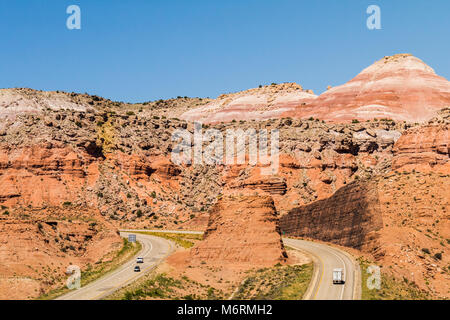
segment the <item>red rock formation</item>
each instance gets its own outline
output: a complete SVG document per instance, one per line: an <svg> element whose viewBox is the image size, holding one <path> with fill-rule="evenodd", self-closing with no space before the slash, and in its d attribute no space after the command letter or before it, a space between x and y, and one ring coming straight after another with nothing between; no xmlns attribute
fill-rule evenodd
<svg viewBox="0 0 450 320"><path fill-rule="evenodd" d="M71 264L76 265L84 270L88 264L93 265L107 256L111 259L111 254L115 254L123 242L113 226L104 219L97 211L89 208L66 206L66 208L25 211L5 214L2 210L0 217L0 299L29 299L40 295L63 285L67 279L66 268Z"/></svg>
<svg viewBox="0 0 450 320"><path fill-rule="evenodd" d="M49 143L28 147L15 148L3 147L0 153L0 183L2 187L0 191L0 202L5 205L12 206L19 203L26 206L30 204L36 207L44 205L54 205L58 206L67 201L73 201L78 198L78 194L81 190L84 184L89 180L91 176L96 174L91 166L93 159L87 154L77 153L73 148L60 144Z"/></svg>
<svg viewBox="0 0 450 320"><path fill-rule="evenodd" d="M384 272L392 273L400 279L406 278L414 282L422 289L432 291L435 296L449 297L450 279L449 273L443 272L450 261L450 251L442 239L450 239L450 221L448 211L450 199L448 189L450 185L450 175L437 173L421 173L415 172L395 173L378 177L368 182L353 183L340 189L333 195L327 199L317 201L311 204L293 209L286 215L280 218L280 228L286 235L304 237L333 243L358 249L370 255L378 264L388 268ZM437 258L437 253L442 254L441 258Z"/></svg>
<svg viewBox="0 0 450 320"><path fill-rule="evenodd" d="M392 167L393 170L404 170L429 171L450 173L450 124L431 124L407 130L396 143L394 147L394 157Z"/></svg>
<svg viewBox="0 0 450 320"><path fill-rule="evenodd" d="M232 268L270 266L286 260L287 256L282 243L278 223L277 215L273 200L270 196L231 196L223 197L211 210L207 229L204 236L204 240L195 247L191 249L190 260L195 263L205 262L209 264L226 266Z"/></svg>
<svg viewBox="0 0 450 320"><path fill-rule="evenodd" d="M306 237L334 243L345 246L361 249L370 244L370 241L375 239L376 232L382 227L382 221L377 209L379 205L377 191L374 185L369 185L361 183L353 183L340 189L328 199L320 200L308 205L293 209L286 215L280 218L280 227L283 233L289 236Z"/></svg>
<svg viewBox="0 0 450 320"><path fill-rule="evenodd" d="M304 118L311 117L337 122L349 121L353 119L364 120L386 118L416 122L424 121L431 118L441 109L450 105L450 82L435 74L434 70L419 59L407 54L401 54L384 58L364 70L357 76L346 84L328 90L306 106L298 105L294 111L285 113L284 116L288 116Z"/></svg>
<svg viewBox="0 0 450 320"><path fill-rule="evenodd" d="M259 189L273 195L276 194L281 195L285 195L287 187L285 179L278 177L273 176L259 177L251 176L250 178L243 181L235 182L230 184L229 189L242 189L246 188L251 190L255 190Z"/></svg>

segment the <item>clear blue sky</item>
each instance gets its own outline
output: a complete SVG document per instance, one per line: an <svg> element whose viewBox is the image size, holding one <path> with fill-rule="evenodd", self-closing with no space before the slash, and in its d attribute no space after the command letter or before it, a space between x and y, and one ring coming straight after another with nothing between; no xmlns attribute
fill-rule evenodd
<svg viewBox="0 0 450 320"><path fill-rule="evenodd" d="M60 90L92 93L116 100L136 102L181 96L215 97L222 93L233 92L275 82L296 82L320 94L329 85L338 85L346 82L367 66L386 55L398 53L412 53L426 62L441 75L450 80L450 0L421 1L417 0L374 1L358 0L170 0L0 0L0 87L28 87L44 90ZM371 3L381 6L382 30L369 31L366 27L366 9ZM82 30L71 30L66 29L66 8L72 4L80 5L82 15Z"/></svg>

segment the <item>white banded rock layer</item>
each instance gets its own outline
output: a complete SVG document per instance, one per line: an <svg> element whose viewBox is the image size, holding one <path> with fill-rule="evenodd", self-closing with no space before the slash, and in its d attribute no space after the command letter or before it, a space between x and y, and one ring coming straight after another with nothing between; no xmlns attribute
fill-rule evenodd
<svg viewBox="0 0 450 320"><path fill-rule="evenodd" d="M297 105L306 104L318 97L310 91L304 91L300 85L293 83L285 83L283 84L266 86L231 94L223 95L205 106L188 111L182 115L182 119L189 121L196 121L204 123L215 123L236 121L243 120L257 120L259 121L274 118L279 118L285 112L293 111Z"/></svg>
<svg viewBox="0 0 450 320"><path fill-rule="evenodd" d="M298 105L294 112L289 112L284 115L302 118L312 117L335 122L344 122L354 120L391 119L412 122L422 122L428 120L436 115L438 111L450 105L450 82L436 74L432 68L427 65L421 60L409 54L400 54L395 56L385 57L364 70L352 80L345 84L331 89L322 94L310 104L306 106Z"/></svg>

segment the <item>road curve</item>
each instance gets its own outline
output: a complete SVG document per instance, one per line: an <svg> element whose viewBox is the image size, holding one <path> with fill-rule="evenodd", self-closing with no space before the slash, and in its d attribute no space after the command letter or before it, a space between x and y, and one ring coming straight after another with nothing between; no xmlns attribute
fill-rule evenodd
<svg viewBox="0 0 450 320"><path fill-rule="evenodd" d="M137 239L142 245L142 250L131 260L127 262L115 270L79 289L70 292L57 298L56 300L95 300L103 298L133 281L139 278L154 268L172 252L173 248L172 244L165 239L148 235L136 234ZM136 257L144 257L144 264L139 264L142 272L134 272L133 269L136 264ZM122 237L128 237L128 232L121 232Z"/></svg>
<svg viewBox="0 0 450 320"><path fill-rule="evenodd" d="M283 238L284 244L293 248L307 253L314 259L314 274L309 287L304 297L305 300L361 300L361 274L359 264L347 253L339 249L323 244L311 241ZM332 270L335 268L341 268L344 270L345 284L335 285L332 282ZM192 234L204 234L200 231L168 230L124 230L127 231L141 231L167 233Z"/></svg>
<svg viewBox="0 0 450 320"><path fill-rule="evenodd" d="M323 244L309 241L293 239L283 238L284 244L295 249L306 252L312 255L314 262L314 274L309 288L305 295L304 299L309 300L347 300L360 299L360 285L361 283L359 265L346 253L333 247ZM335 267L344 269L345 284L336 285L332 283L332 271Z"/></svg>

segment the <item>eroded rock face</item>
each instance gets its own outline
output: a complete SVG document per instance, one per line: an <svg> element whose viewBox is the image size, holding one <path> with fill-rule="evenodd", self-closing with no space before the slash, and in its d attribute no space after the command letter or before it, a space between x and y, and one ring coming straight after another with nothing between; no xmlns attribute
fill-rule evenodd
<svg viewBox="0 0 450 320"><path fill-rule="evenodd" d="M93 265L102 260L110 259L122 245L122 240L111 224L106 221L97 211L90 208L73 206L68 204L63 208L47 208L40 210L23 210L14 212L9 208L3 209L0 215L0 299L31 299L63 285L67 279L66 269L71 264L78 266L84 271L88 264Z"/></svg>
<svg viewBox="0 0 450 320"><path fill-rule="evenodd" d="M367 68L346 84L332 88L317 97L312 92L303 90L299 85L289 83L264 87L221 96L217 99L201 107L187 111L181 116L183 120L210 123L230 122L234 120L261 120L286 117L301 118L312 118L333 122L348 122L354 120L391 119L399 121L416 122L426 121L436 115L437 111L450 105L450 82L444 78L436 75L435 71L421 60L409 54L400 54L392 56L385 57Z"/></svg>
<svg viewBox="0 0 450 320"><path fill-rule="evenodd" d="M332 88L322 94L316 99L306 106L298 105L294 112L288 112L283 115L303 118L312 117L335 122L345 122L353 119L364 120L386 118L411 122L422 122L434 117L438 110L450 105L450 82L435 74L434 70L419 59L408 54L400 54L394 56L386 57L377 62L364 70L357 76L346 84Z"/></svg>
<svg viewBox="0 0 450 320"><path fill-rule="evenodd" d="M314 100L317 96L310 91L305 91L300 85L293 83L283 83L285 84L266 86L260 88L252 89L232 94L224 95L202 107L185 112L180 118L189 121L195 121L205 123L215 123L236 121L253 119L256 120L264 120L274 118L279 118L281 114L293 110L295 106L305 104Z"/></svg>
<svg viewBox="0 0 450 320"><path fill-rule="evenodd" d="M229 195L218 201L211 211L207 228L202 242L192 249L190 259L196 263L204 262L215 265L221 265L233 268L245 266L249 267L270 266L286 260L287 256L282 243L275 206L271 197L267 195L255 196L248 195L238 196Z"/></svg>
<svg viewBox="0 0 450 320"><path fill-rule="evenodd" d="M369 245L370 241L374 240L376 233L382 226L382 220L377 209L379 205L378 196L376 188L372 185L361 183L353 183L340 189L328 199L320 200L308 205L293 209L286 215L280 219L280 229L289 236L306 237L321 240L359 249Z"/></svg>
<svg viewBox="0 0 450 320"><path fill-rule="evenodd" d="M0 119L4 118L15 119L17 115L29 113L36 114L46 109L56 110L67 109L79 111L86 111L90 106L87 102L83 102L75 100L69 94L44 92L37 91L29 89L23 89L20 88L16 89L0 89Z"/></svg>
<svg viewBox="0 0 450 320"><path fill-rule="evenodd" d="M404 170L409 171L413 170L425 172L435 171L434 172L450 173L450 108L442 111L438 117L425 125L407 130L396 143L394 147L394 155L392 167L395 170Z"/></svg>
<svg viewBox="0 0 450 320"><path fill-rule="evenodd" d="M280 228L288 236L297 236L329 242L357 249L368 255L381 266L388 267L385 272L392 273L400 279L405 278L417 284L420 288L428 291L439 297L449 297L450 277L447 272L442 272L450 262L450 251L442 240L450 236L450 223L448 211L450 199L448 189L450 185L450 175L431 172L394 172L365 181L353 183L340 189L327 199L317 201L311 204L293 209L286 215L280 218ZM436 254L443 254L438 259Z"/></svg>
<svg viewBox="0 0 450 320"><path fill-rule="evenodd" d="M90 178L95 178L95 171L91 170L92 158L86 154L78 153L72 148L59 143L46 143L29 147L11 148L5 146L0 149L0 183L2 187L0 191L0 203L9 206L22 205L26 206L30 205L38 207L45 204L58 206L67 201L75 201L82 188Z"/></svg>

